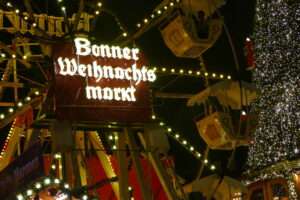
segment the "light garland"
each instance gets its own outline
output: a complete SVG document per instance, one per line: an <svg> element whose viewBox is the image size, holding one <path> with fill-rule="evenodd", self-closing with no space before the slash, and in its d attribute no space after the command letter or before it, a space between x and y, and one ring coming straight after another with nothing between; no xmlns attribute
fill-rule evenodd
<svg viewBox="0 0 300 200"><path fill-rule="evenodd" d="M0 123L1 121L1 120L5 120L7 116L13 115L16 112L20 109L24 107L26 105L28 105L32 103L33 98L41 95L41 92L37 90L35 90L31 96L29 96L25 97L23 101L18 101L16 105L13 107L8 108L7 112L5 113L0 113Z"/></svg>
<svg viewBox="0 0 300 200"><path fill-rule="evenodd" d="M196 150L194 146L189 143L180 133L174 131L171 127L167 125L164 121L160 120L153 114L152 116L152 120L159 123L157 124L162 127L163 127L167 135L169 136L176 141L190 153L198 160L201 160L204 165L208 167L211 171L215 171L216 170L216 166L210 162L209 161L208 159L202 159L202 154L198 151Z"/></svg>
<svg viewBox="0 0 300 200"><path fill-rule="evenodd" d="M14 131L16 120L14 120L12 125L7 136L1 151L0 156L0 163L2 158L3 160L3 156L4 157L6 152L7 146L8 145L13 132L14 132ZM2 113L1 116L3 115Z"/></svg>
<svg viewBox="0 0 300 200"><path fill-rule="evenodd" d="M69 184L60 179L51 177L43 177L45 178L41 179L33 184L32 183L31 187L22 192L17 194L16 197L17 200L22 200L31 199L37 194L41 191L50 186L53 185L57 187L57 186L61 188L62 188L63 193L70 197L70 195L71 193Z"/></svg>
<svg viewBox="0 0 300 200"><path fill-rule="evenodd" d="M158 18L165 13L170 11L180 3L180 0L176 0L174 1L170 1L168 5L166 5L162 8L157 10L155 10L147 17L146 17L140 22L136 24L137 31L145 26L146 26L156 19Z"/></svg>
<svg viewBox="0 0 300 200"><path fill-rule="evenodd" d="M195 70L187 69L179 68L181 69L175 68L157 67L151 67L150 65L149 69L153 69L156 73L160 74L173 75L187 76L196 77L202 77L214 79L226 79L230 80L232 78L231 75L226 75L221 73L207 72L203 72Z"/></svg>
<svg viewBox="0 0 300 200"><path fill-rule="evenodd" d="M300 80L299 71L300 50L299 46L300 42L299 23L300 25L300 5L299 1L289 1L275 0L267 1L259 0L256 4L256 25L255 29L254 40L256 55L256 67L254 73L254 80L261 94L257 101L254 105L253 109L259 113L258 120L258 125L254 134L254 139L249 148L249 152L248 163L250 170L255 171L289 160L299 157L300 136L299 132L300 128L300 108L299 104L300 90L299 84ZM271 179L277 176L288 178L292 172L291 166L287 166L282 169L262 173L255 181L267 178ZM289 195L289 199L298 200L294 187L288 179Z"/></svg>

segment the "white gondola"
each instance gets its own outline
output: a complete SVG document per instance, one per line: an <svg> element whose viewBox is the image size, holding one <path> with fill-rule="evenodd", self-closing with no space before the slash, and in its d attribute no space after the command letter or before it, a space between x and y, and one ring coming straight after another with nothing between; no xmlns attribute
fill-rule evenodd
<svg viewBox="0 0 300 200"><path fill-rule="evenodd" d="M220 82L210 87L190 98L188 102L188 106L203 105L207 104L211 107L212 102L207 99L214 98L218 103L222 109L215 109L206 113L207 115L200 119L196 120L196 125L200 135L211 149L228 150L234 149L235 147L249 144L249 136L255 125L255 119L252 118L256 116L241 112L242 107L247 107L256 97L256 89L250 84L242 81L241 87L237 81L228 81L230 80ZM234 113L238 113L237 117Z"/></svg>
<svg viewBox="0 0 300 200"><path fill-rule="evenodd" d="M221 4L218 0L212 2L216 5L215 6L211 4L211 2L203 1L206 3L196 3L199 1L189 1L189 3L184 1L182 4L182 9L171 16L168 19L160 29L163 38L165 43L170 50L178 57L194 58L198 58L208 49L212 47L222 33L223 19L219 17L216 18L210 17Z"/></svg>

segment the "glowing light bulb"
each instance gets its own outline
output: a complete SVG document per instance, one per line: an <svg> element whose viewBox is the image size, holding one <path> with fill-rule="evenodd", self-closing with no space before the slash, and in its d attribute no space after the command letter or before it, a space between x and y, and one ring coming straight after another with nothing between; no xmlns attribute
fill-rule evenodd
<svg viewBox="0 0 300 200"><path fill-rule="evenodd" d="M33 194L33 190L30 189L26 191L27 196L31 196Z"/></svg>
<svg viewBox="0 0 300 200"><path fill-rule="evenodd" d="M214 171L216 168L214 165L211 165L210 169Z"/></svg>
<svg viewBox="0 0 300 200"><path fill-rule="evenodd" d="M43 186L39 183L36 183L35 186L36 189L39 189Z"/></svg>
<svg viewBox="0 0 300 200"><path fill-rule="evenodd" d="M45 178L44 180L44 184L47 185L49 185L51 183L51 179L49 178Z"/></svg>
<svg viewBox="0 0 300 200"><path fill-rule="evenodd" d="M17 196L17 200L24 200L24 198L22 194L18 194Z"/></svg>

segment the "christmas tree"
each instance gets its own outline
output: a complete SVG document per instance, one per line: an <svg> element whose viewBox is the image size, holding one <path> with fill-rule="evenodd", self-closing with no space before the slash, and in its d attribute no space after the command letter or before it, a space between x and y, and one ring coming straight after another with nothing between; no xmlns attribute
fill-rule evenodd
<svg viewBox="0 0 300 200"><path fill-rule="evenodd" d="M251 170L260 170L282 162L299 158L300 146L300 47L300 3L296 0L258 0L256 6L256 13L254 37L255 48L256 66L254 74L254 81L260 93L260 95L253 107L258 114L258 125L254 134L253 141L249 149L248 165ZM271 178L276 172L265 174L265 178ZM291 172L291 170L286 170L286 172ZM281 176L286 178L286 175Z"/></svg>

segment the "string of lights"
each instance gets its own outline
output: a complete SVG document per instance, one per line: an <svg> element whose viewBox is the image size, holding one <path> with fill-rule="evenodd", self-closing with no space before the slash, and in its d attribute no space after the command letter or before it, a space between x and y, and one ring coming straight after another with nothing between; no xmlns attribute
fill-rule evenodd
<svg viewBox="0 0 300 200"><path fill-rule="evenodd" d="M215 79L226 79L230 80L232 78L231 75L225 75L221 73L209 72L203 72L195 70L190 69L176 68L157 67L152 67L150 66L149 68L154 70L156 73L164 75L175 75L186 76L199 77L203 77Z"/></svg>
<svg viewBox="0 0 300 200"><path fill-rule="evenodd" d="M140 29L149 24L157 18L164 14L166 12L168 12L172 9L181 2L179 1L181 0L176 0L174 1L170 1L168 5L166 5L161 9L156 10L152 11L152 12L149 16L144 18L145 19L141 20L143 21L136 24L137 30Z"/></svg>
<svg viewBox="0 0 300 200"><path fill-rule="evenodd" d="M41 191L45 190L47 188L52 185L56 186L57 187L62 190L62 193L59 195L65 195L66 197L70 197L71 192L69 184L60 179L52 177L44 177L44 178L38 181L33 184L27 189L26 188L25 192L22 192L16 195L17 200L22 200L31 199ZM83 194L82 199L88 199L87 196L88 195L84 195Z"/></svg>
<svg viewBox="0 0 300 200"><path fill-rule="evenodd" d="M0 163L2 158L3 159L4 156L6 152L7 148L8 145L11 137L14 132L14 131L16 120L14 120L7 136L3 146L1 150L0 157Z"/></svg>
<svg viewBox="0 0 300 200"><path fill-rule="evenodd" d="M0 113L0 121L6 119L4 118L11 116L9 115L13 115L16 112L22 108L27 105L30 105L31 104L33 99L35 98L33 97L37 97L41 95L40 91L36 90L35 90L32 95L27 96L24 100L20 101L18 101L16 105L14 107L10 107L8 108L6 113Z"/></svg>
<svg viewBox="0 0 300 200"><path fill-rule="evenodd" d="M208 168L212 171L216 170L216 166L213 164L207 159L202 159L202 154L198 151L197 151L195 147L188 142L183 136L183 134L181 134L175 131L163 121L156 117L156 115L152 115L152 120L158 123L159 125L160 126L164 128L166 134L180 144L197 159L202 161L205 166L210 167Z"/></svg>
<svg viewBox="0 0 300 200"><path fill-rule="evenodd" d="M283 161L292 160L299 157L300 135L299 136L300 109L299 102L300 92L299 81L300 83L299 71L300 49L299 50L300 36L299 32L300 14L300 5L299 1L283 1L279 0L265 1L259 0L256 4L256 20L255 25L254 40L256 56L256 67L254 71L254 81L261 94L253 106L253 110L259 113L258 119L258 123L253 140L249 147L248 165L251 171L256 171L271 166ZM275 170L271 173L262 174L257 180L267 177L272 178L275 173L283 177L288 181L289 193L289 199L295 200L299 198L296 193L292 182L286 172L290 172L290 167L285 166L283 170Z"/></svg>

